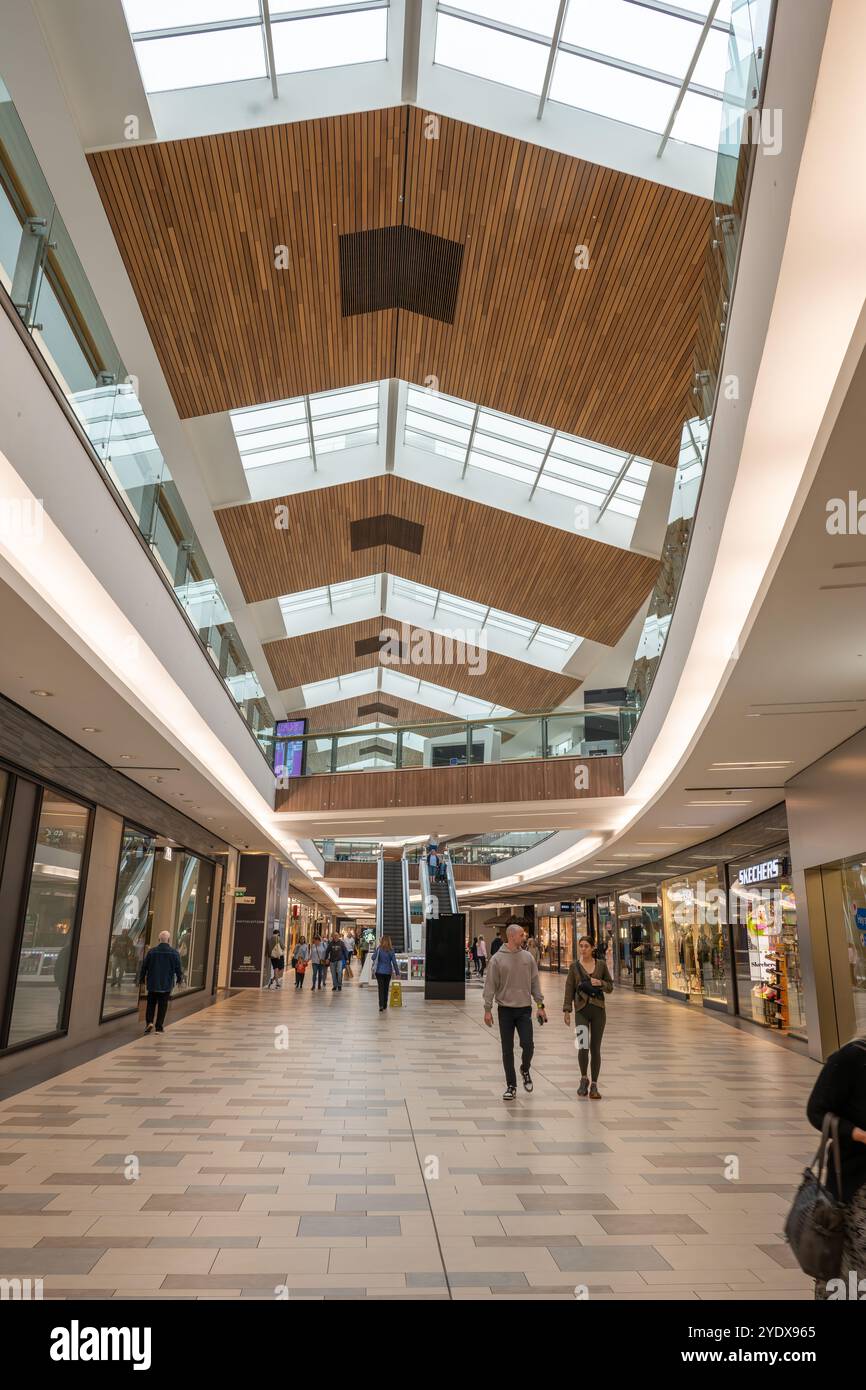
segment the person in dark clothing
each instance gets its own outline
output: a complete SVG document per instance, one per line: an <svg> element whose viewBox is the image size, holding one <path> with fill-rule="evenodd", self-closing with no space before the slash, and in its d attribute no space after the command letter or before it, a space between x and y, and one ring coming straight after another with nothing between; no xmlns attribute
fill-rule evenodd
<svg viewBox="0 0 866 1390"><path fill-rule="evenodd" d="M498 929L491 943L489 955L489 959L492 960L493 956L501 949L504 943L500 928Z"/></svg>
<svg viewBox="0 0 866 1390"><path fill-rule="evenodd" d="M842 1188L838 1192L834 1161L829 1164L828 1185L836 1197L847 1204L846 1231L840 1277L846 1283L850 1272L855 1271L859 1280L866 1269L866 1039L857 1039L844 1046L828 1058L818 1077L807 1105L807 1120L820 1131L828 1112L838 1117L839 1148ZM823 1301L828 1297L825 1281L816 1281L816 1298Z"/></svg>
<svg viewBox="0 0 866 1390"><path fill-rule="evenodd" d="M332 990L342 992L342 978L347 956L345 945L341 937L335 933L332 937L328 946L326 960L330 968L332 983Z"/></svg>
<svg viewBox="0 0 866 1390"><path fill-rule="evenodd" d="M597 959L591 939L583 935L578 942L578 958L572 963L567 977L563 1008L565 1024L570 1027L572 1004L575 1003L575 1026L578 1037L578 1057L581 1079L577 1094L580 1098L601 1099L597 1084L601 1062L601 1043L606 1021L605 995L613 991L613 983L605 961ZM591 1064L591 1084L587 1072Z"/></svg>
<svg viewBox="0 0 866 1390"><path fill-rule="evenodd" d="M159 934L158 944L146 953L139 976L139 984L145 984L147 990L146 1021L145 1034L152 1032L156 1018L156 1032L163 1032L166 1013L171 992L175 982L179 984L184 980L179 952L170 945L170 932L164 931Z"/></svg>

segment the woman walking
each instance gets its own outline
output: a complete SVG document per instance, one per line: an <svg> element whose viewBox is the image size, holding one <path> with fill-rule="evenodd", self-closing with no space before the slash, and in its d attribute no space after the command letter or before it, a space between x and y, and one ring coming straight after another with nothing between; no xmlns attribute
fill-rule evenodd
<svg viewBox="0 0 866 1390"><path fill-rule="evenodd" d="M477 965L479 976L483 979L485 973L487 962L487 945L484 936L479 936L476 943Z"/></svg>
<svg viewBox="0 0 866 1390"><path fill-rule="evenodd" d="M851 1272L856 1272L855 1282L861 1279L866 1268L866 1039L858 1039L847 1044L829 1057L818 1077L807 1106L807 1118L816 1129L822 1130L825 1116L830 1113L837 1117L841 1166L841 1192L837 1190L835 1164L830 1161L827 1182L835 1197L847 1204L846 1229L841 1268L838 1276L847 1286ZM819 1300L827 1300L826 1281L816 1281L815 1297Z"/></svg>
<svg viewBox="0 0 866 1390"><path fill-rule="evenodd" d="M570 1026L572 1005L575 1005L575 1025L578 1041L578 1057L581 1079L577 1093L580 1098L601 1099L597 1084L601 1066L601 1045L606 1019L605 995L613 991L613 983L605 961L597 958L590 937L582 936L578 944L578 958L572 963L567 977L563 1009L565 1024ZM589 1064L591 1068L591 1082L587 1073Z"/></svg>
<svg viewBox="0 0 866 1390"><path fill-rule="evenodd" d="M313 938L311 950L312 978L312 990L323 989L325 983L327 947L327 943L323 941L320 933L316 932Z"/></svg>
<svg viewBox="0 0 866 1390"><path fill-rule="evenodd" d="M372 967L377 982L379 1002L379 1012L384 1013L387 1007L390 987L392 976L399 978L399 965L393 949L390 937L383 935L375 952Z"/></svg>
<svg viewBox="0 0 866 1390"><path fill-rule="evenodd" d="M304 938L301 938L296 946L292 960L292 964L295 971L295 985L296 989L302 989L309 958L309 949Z"/></svg>

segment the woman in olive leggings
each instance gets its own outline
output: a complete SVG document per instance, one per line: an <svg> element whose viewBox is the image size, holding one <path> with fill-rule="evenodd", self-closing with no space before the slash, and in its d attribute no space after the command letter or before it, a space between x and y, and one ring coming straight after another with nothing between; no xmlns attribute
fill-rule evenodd
<svg viewBox="0 0 866 1390"><path fill-rule="evenodd" d="M580 1098L601 1099L597 1084L601 1062L601 1043L606 1021L605 995L613 991L613 983L604 959L597 959L591 940L585 936L580 938L578 945L578 958L571 966L567 977L563 1009L565 1025L570 1026L572 1005L575 1004L575 1023L581 1079L577 1093ZM591 1085L587 1073L589 1064L591 1068Z"/></svg>

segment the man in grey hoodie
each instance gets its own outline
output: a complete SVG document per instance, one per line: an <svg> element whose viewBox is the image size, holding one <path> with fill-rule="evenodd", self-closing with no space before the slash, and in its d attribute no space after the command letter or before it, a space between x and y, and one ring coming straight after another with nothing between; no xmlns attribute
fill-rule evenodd
<svg viewBox="0 0 866 1390"><path fill-rule="evenodd" d="M532 999L537 1002L539 1023L547 1022L537 965L531 954L521 949L524 933L522 926L513 920L507 928L505 945L491 958L485 981L484 995L484 1022L489 1028L493 1026L492 1004L496 999L506 1085L502 1100L511 1101L516 1098L516 1076L514 1058L514 1030L518 1033L522 1049L521 1074L525 1091L533 1092L530 1066L534 1050L532 1015Z"/></svg>

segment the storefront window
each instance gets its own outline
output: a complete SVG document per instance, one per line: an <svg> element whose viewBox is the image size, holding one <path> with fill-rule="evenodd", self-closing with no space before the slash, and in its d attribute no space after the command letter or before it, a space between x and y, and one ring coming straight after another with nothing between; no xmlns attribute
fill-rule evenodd
<svg viewBox="0 0 866 1390"><path fill-rule="evenodd" d="M845 938L855 1021L855 1030L858 1035L866 1034L866 859L852 861L842 861L841 867Z"/></svg>
<svg viewBox="0 0 866 1390"><path fill-rule="evenodd" d="M155 858L155 838L146 832L125 825L123 832L120 861L113 914L103 1002L103 1020L137 1007L138 993L138 974L147 942L147 931Z"/></svg>
<svg viewBox="0 0 866 1390"><path fill-rule="evenodd" d="M681 995L701 997L708 1002L727 1006L731 1000L731 983L728 964L726 903L717 867L710 867L687 877L662 883L664 938L668 989Z"/></svg>
<svg viewBox="0 0 866 1390"><path fill-rule="evenodd" d="M554 972L567 971L574 958L575 928L574 912L551 912L548 907L547 914L538 916L536 936L539 952L539 968L550 970Z"/></svg>
<svg viewBox="0 0 866 1390"><path fill-rule="evenodd" d="M796 902L792 885L785 873L788 855L786 851L773 858L738 866L730 870L730 899L733 936L734 961L738 991L738 1013L751 1020L784 1031L794 1037L806 1040L805 1002L801 976Z"/></svg>
<svg viewBox="0 0 866 1390"><path fill-rule="evenodd" d="M162 931L169 931L171 943L180 953L184 982L173 991L177 995L204 988L214 881L214 864L187 851L158 843L154 835L126 825L123 833L103 999L102 1021L136 1009L139 995L138 975L147 950L156 944Z"/></svg>
<svg viewBox="0 0 866 1390"><path fill-rule="evenodd" d="M71 961L90 814L87 808L46 789L42 799L21 944L7 1046L14 1046L62 1030L65 1026L66 1005L71 983Z"/></svg>
<svg viewBox="0 0 866 1390"><path fill-rule="evenodd" d="M661 991L664 987L662 968L663 953L659 915L658 896L655 889L635 890L617 895L617 965L620 983L632 985L635 989Z"/></svg>
<svg viewBox="0 0 866 1390"><path fill-rule="evenodd" d="M597 921L598 925L596 943L596 950L604 957L612 979L614 978L615 964L614 954L615 922L612 897L604 896L597 899Z"/></svg>
<svg viewBox="0 0 866 1390"><path fill-rule="evenodd" d="M214 865L191 854L181 856L180 886L171 941L180 954L185 984L178 989L182 992L200 989L204 987L214 873Z"/></svg>

